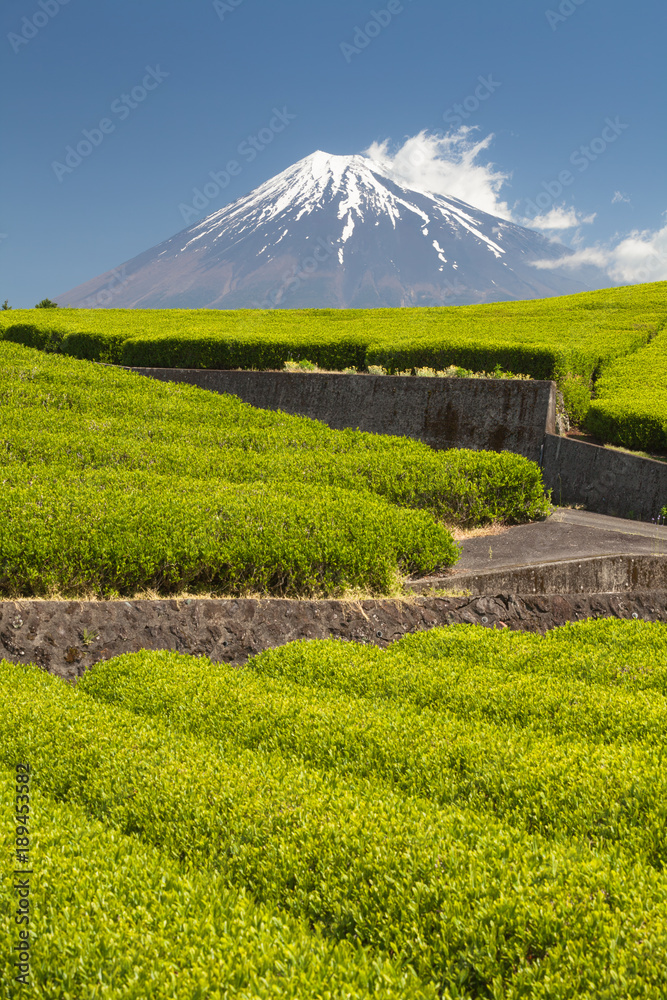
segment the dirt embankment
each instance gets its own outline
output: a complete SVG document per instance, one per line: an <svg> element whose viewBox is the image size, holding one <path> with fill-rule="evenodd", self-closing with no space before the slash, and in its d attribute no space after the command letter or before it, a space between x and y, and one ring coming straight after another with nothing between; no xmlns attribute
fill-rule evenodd
<svg viewBox="0 0 667 1000"><path fill-rule="evenodd" d="M375 644L383 648L406 634L438 626L462 623L543 633L553 627L588 618L615 617L667 622L667 593L661 590L638 593L588 595L449 597L424 596L409 600L317 601L295 601L274 599L117 601L107 602L30 601L0 602L0 656L15 662L36 663L51 673L74 681L96 662L139 649L169 649L239 666L255 653L296 640L333 638Z"/></svg>

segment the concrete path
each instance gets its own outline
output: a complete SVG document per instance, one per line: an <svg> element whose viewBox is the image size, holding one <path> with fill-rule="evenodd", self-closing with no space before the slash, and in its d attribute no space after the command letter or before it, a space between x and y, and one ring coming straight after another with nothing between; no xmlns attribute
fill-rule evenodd
<svg viewBox="0 0 667 1000"><path fill-rule="evenodd" d="M575 593L620 593L625 591L667 589L667 527L564 508L557 508L547 520L509 528L500 534L469 538L461 543L462 554L459 563L446 575L415 580L409 585L416 591L437 589L468 590L473 594L496 594L502 592L552 594Z"/></svg>

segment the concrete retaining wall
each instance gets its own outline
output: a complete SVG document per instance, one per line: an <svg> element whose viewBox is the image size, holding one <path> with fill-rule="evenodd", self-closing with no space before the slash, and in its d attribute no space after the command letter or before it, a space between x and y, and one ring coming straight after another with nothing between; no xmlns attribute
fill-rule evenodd
<svg viewBox="0 0 667 1000"><path fill-rule="evenodd" d="M131 368L134 372L165 381L183 382L220 393L230 393L255 406L319 419L335 429L358 428L363 431L415 438L439 450L454 447L496 451L509 450L539 462L545 430L555 432L556 390L554 382L536 381L472 379L446 379L365 375L147 368Z"/></svg>
<svg viewBox="0 0 667 1000"><path fill-rule="evenodd" d="M73 682L97 662L143 649L177 651L237 666L245 663L250 655L297 640L335 638L386 647L406 634L455 623L476 624L490 628L494 626L541 633L570 621L603 617L667 621L666 593L650 592L617 595L515 596L507 593L481 597L444 598L435 596L417 596L410 600L366 600L359 602L332 600L222 599L87 602L23 600L0 602L0 657L16 663L37 663L46 671Z"/></svg>
<svg viewBox="0 0 667 1000"><path fill-rule="evenodd" d="M498 451L509 450L541 463L546 487L552 489L554 504L580 504L595 512L650 522L667 502L667 464L555 435L556 387L554 382L538 381L472 379L440 379L363 375L148 368L131 368L136 373L165 381L183 382L220 393L232 393L252 405L318 419L336 429L351 427L364 431L415 438L436 449L457 448Z"/></svg>
<svg viewBox="0 0 667 1000"><path fill-rule="evenodd" d="M545 485L553 490L552 499L555 504L584 504L589 511L620 517L649 521L658 516L662 507L667 504L667 462L661 462L546 433L542 465Z"/></svg>
<svg viewBox="0 0 667 1000"><path fill-rule="evenodd" d="M414 593L427 593L432 590L466 591L475 596L506 592L539 595L608 593L617 594L654 589L667 590L667 556L659 555L627 554L540 562L531 566L516 566L480 572L453 572L449 575L424 581L415 581L408 585Z"/></svg>

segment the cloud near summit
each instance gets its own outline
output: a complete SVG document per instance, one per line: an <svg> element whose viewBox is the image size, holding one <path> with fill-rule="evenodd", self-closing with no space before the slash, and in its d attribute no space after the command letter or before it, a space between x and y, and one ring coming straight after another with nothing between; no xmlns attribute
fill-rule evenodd
<svg viewBox="0 0 667 1000"><path fill-rule="evenodd" d="M378 164L388 176L400 185L432 194L457 198L480 210L526 227L554 234L577 228L574 240L575 251L568 259L538 261L533 266L546 269L566 266L573 269L586 265L597 267L615 282L657 281L667 279L667 226L657 230L634 231L609 243L582 247L578 227L595 222L596 214L583 215L571 206L555 205L541 215L530 218L518 217L502 196L503 187L511 179L511 172L505 172L489 159L486 153L494 138L493 134L477 139L475 127L463 126L456 131L444 135L423 130L413 137L406 138L402 145L392 147L390 141L374 142L362 153ZM620 192L615 192L612 202L629 200Z"/></svg>
<svg viewBox="0 0 667 1000"><path fill-rule="evenodd" d="M667 224L659 230L634 231L616 243L600 244L579 249L571 256L562 260L561 266L570 269L575 269L586 264L601 268L612 280L622 283L647 282L667 280ZM552 261L536 261L533 266L543 269L553 268Z"/></svg>
<svg viewBox="0 0 667 1000"><path fill-rule="evenodd" d="M491 162L484 162L481 158L493 140L493 133L481 139L474 138L474 128L463 126L459 130L443 135L423 131L405 140L399 148L391 152L389 140L372 143L363 153L381 166L388 176L401 185L428 193L457 198L485 212L509 220L513 219L510 208L500 196L501 189L510 176Z"/></svg>
<svg viewBox="0 0 667 1000"><path fill-rule="evenodd" d="M528 228L555 232L574 228L584 223L592 223L595 214L583 217L572 207L555 206L541 215L528 218L517 215L502 197L501 190L512 176L483 156L495 137L492 133L481 139L474 138L475 128L464 126L454 132L443 135L423 131L405 140L402 146L392 152L389 140L373 143L363 153L380 165L387 174L399 184L428 193L458 198L478 209Z"/></svg>

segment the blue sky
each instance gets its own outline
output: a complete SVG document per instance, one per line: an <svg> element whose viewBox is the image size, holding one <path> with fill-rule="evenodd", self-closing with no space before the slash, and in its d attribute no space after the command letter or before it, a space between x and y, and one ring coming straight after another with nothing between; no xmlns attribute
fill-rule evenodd
<svg viewBox="0 0 667 1000"><path fill-rule="evenodd" d="M78 0L5 0L1 16L3 119L2 205L0 211L0 298L19 308L58 295L151 247L184 227L183 206L232 160L240 167L200 214L209 214L314 150L354 154L375 146L398 170L407 152L416 182L421 169L458 189L467 177L469 199L488 209L490 200L517 221L534 219L548 232L608 267L616 279L667 278L665 135L665 5L657 0L511 0L469 0L455 4L430 0L191 0L120 0L90 3ZM643 247L651 256L648 272L632 266Z"/></svg>

